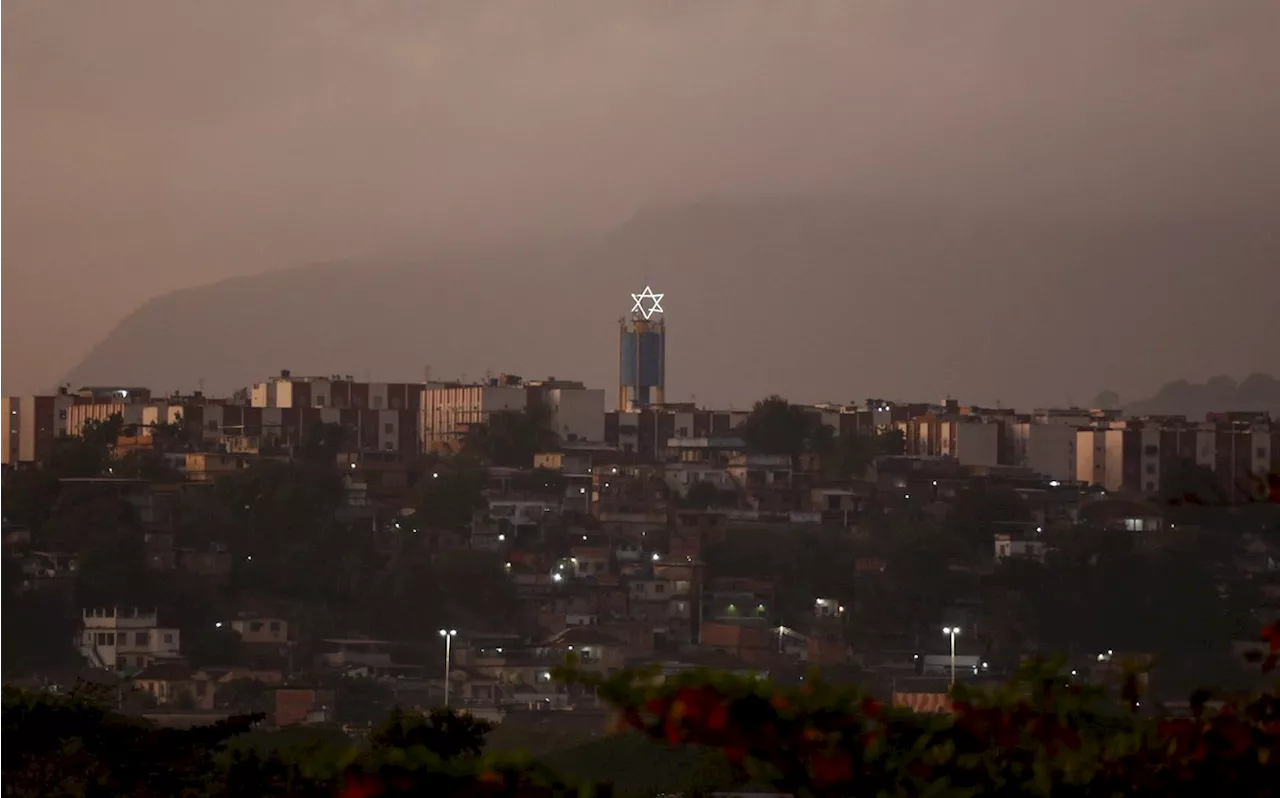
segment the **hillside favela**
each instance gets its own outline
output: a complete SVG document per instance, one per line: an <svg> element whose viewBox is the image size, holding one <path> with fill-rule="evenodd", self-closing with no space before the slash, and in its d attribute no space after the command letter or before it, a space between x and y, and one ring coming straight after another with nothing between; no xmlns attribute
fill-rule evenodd
<svg viewBox="0 0 1280 798"><path fill-rule="evenodd" d="M731 0L4 0L0 410L2 798L1280 798L1280 3L1275 0Z"/></svg>

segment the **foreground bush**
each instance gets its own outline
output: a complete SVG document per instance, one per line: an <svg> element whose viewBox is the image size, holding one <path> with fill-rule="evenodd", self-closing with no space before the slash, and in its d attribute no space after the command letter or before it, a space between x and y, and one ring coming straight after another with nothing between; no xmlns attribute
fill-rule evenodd
<svg viewBox="0 0 1280 798"><path fill-rule="evenodd" d="M766 784L797 795L830 796L1272 796L1280 785L1280 700L1274 692L1208 710L1206 692L1193 696L1193 716L1173 720L1140 713L1133 679L1119 696L1073 685L1045 668L1025 671L1007 686L989 693L956 688L951 715L923 715L879 704L858 688L830 685L812 677L803 687L782 689L761 680L702 672L658 682L653 671L634 671L604 680L567 670L562 678L591 685L617 709L618 724L669 745L719 749L733 770L725 774L723 788L744 783ZM160 729L111 712L90 698L31 693L4 689L4 777L6 796L317 796L353 798L404 796L554 796L610 794L608 785L571 784L543 766L520 758L496 758L481 753L488 725L447 711L424 714L398 711L361 746L336 740L271 746L252 728L262 716L249 716L190 731Z"/></svg>
<svg viewBox="0 0 1280 798"><path fill-rule="evenodd" d="M799 795L832 796L1008 795L1012 796L1227 795L1272 796L1280 793L1280 700L1274 692L1207 710L1208 692L1192 696L1192 717L1172 719L1140 715L1134 677L1129 678L1121 696L1073 684L1044 667L1028 669L1002 689L988 692L954 688L952 714L926 715L882 705L857 688L830 686L815 678L797 689L781 689L752 678L693 672L654 686L653 672L631 672L605 681L570 672L565 677L591 684L619 710L618 724L675 745L694 744L721 748L744 776Z"/></svg>

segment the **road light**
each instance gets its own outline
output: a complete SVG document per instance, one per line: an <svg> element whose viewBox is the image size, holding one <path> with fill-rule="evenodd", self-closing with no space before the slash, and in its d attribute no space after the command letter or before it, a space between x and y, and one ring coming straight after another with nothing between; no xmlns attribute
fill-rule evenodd
<svg viewBox="0 0 1280 798"><path fill-rule="evenodd" d="M447 709L449 705L449 695L451 668L451 642L453 637L457 635L456 629L448 629L448 630L441 628L438 633L445 639L446 643L445 673L444 692L444 707Z"/></svg>
<svg viewBox="0 0 1280 798"><path fill-rule="evenodd" d="M948 626L943 628L942 632L950 637L950 670L951 674L950 681L951 686L954 687L955 683L956 667L956 638L960 632L960 627L956 626Z"/></svg>

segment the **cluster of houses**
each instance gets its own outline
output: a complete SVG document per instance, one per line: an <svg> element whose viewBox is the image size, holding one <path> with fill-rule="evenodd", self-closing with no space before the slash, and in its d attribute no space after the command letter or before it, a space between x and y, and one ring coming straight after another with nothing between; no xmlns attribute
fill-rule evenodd
<svg viewBox="0 0 1280 798"><path fill-rule="evenodd" d="M705 564L706 549L745 531L813 529L855 538L886 513L943 520L957 495L977 484L1018 494L1028 511L1021 521L990 524L991 565L1008 558L1044 559L1054 532L1084 524L1130 534L1146 548L1174 545L1196 531L1148 496L1151 481L1176 453L1210 467L1266 471L1280 454L1267 418L1223 417L1192 425L1168 419L1129 421L1101 411L1040 411L1035 418L1010 411L869 401L862 407L816 407L811 411L842 435L900 430L905 453L879 457L857 478L830 481L812 458L762 454L749 450L738 431L747 414L671 406L605 414L599 394L567 381L524 382L504 377L479 386L358 383L347 378L293 378L286 371L232 401L180 396L155 401L143 388L98 389L5 401L12 420L4 449L9 467L36 467L55 434L72 434L89 419L129 417L116 454L160 445L156 431L169 424L186 431L182 448L164 450L184 476L177 483L108 476L83 481L130 501L143 523L150 566L217 580L231 572L229 553L217 546L196 550L175 546L170 511L183 491L201 490L261 457L286 457L303 442L308 424L337 424L353 428L333 463L344 479L344 516L385 532L405 518L411 468L421 454L455 446L460 431L498 411L548 404L561 441L558 450L538 453L529 469L490 468L485 505L466 528L418 529L421 545L432 550L470 548L495 552L519 596L529 637L496 636L483 629L442 630L448 638L426 646L360 636L315 640L290 613L256 610L221 622L238 633L251 655L246 666L193 669L184 661L180 629L162 626L156 610L123 607L83 607L76 645L88 665L127 681L159 707L214 711L235 698L250 681L272 694L273 718L281 724L329 718L336 699L331 690L297 685L299 671L385 680L408 704L450 702L482 711L595 708L594 699L554 682L551 670L572 653L584 667L610 673L639 663L659 663L668 672L702 665L798 678L808 666L885 676L902 695L935 692L897 688L915 678L939 678L933 650L854 651L846 613L861 584L891 577L879 557L858 558L844 595L812 596L812 611L784 618L778 607L779 585L757 574L711 574ZM78 567L72 554L36 550L6 522L6 554L21 558L26 589L56 589L73 581ZM1280 570L1280 552L1262 537L1245 542L1246 568L1261 572ZM978 659L962 659L967 674L982 678L990 668ZM554 489L539 489L530 478L553 473Z"/></svg>

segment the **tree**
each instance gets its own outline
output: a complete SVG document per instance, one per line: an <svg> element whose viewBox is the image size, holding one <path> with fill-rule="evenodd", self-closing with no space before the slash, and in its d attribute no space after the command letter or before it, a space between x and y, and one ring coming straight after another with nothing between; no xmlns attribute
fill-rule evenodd
<svg viewBox="0 0 1280 798"><path fill-rule="evenodd" d="M139 479L152 483L169 484L183 482L184 475L163 453L156 449L130 451L116 461L113 467L115 477Z"/></svg>
<svg viewBox="0 0 1280 798"><path fill-rule="evenodd" d="M1179 457L1162 469L1159 489L1161 498L1169 504L1203 506L1213 508L1221 507L1229 503L1229 495L1218 476L1212 469L1189 458Z"/></svg>
<svg viewBox="0 0 1280 798"><path fill-rule="evenodd" d="M303 460L332 467L338 455L348 442L348 430L340 423L319 423L308 427L304 438L297 452L297 456Z"/></svg>
<svg viewBox="0 0 1280 798"><path fill-rule="evenodd" d="M182 641L184 654L193 667L224 666L234 666L244 664L245 658L245 648L239 633L224 623L190 627L182 630Z"/></svg>
<svg viewBox="0 0 1280 798"><path fill-rule="evenodd" d="M882 452L882 441L878 436L854 432L842 435L835 440L829 455L823 458L823 469L829 476L837 478L860 478L865 474L866 470Z"/></svg>
<svg viewBox="0 0 1280 798"><path fill-rule="evenodd" d="M1020 495L1011 489L980 484L959 493L948 511L947 525L951 534L975 548L990 551L993 544L993 534L1005 525L1025 523L1031 520L1030 510Z"/></svg>
<svg viewBox="0 0 1280 798"><path fill-rule="evenodd" d="M821 454L829 448L832 436L831 429L821 422L820 417L800 406L792 404L779 395L772 395L756 402L741 429L743 439L750 450L764 454L787 455L795 462L801 453L808 451Z"/></svg>
<svg viewBox="0 0 1280 798"><path fill-rule="evenodd" d="M420 526L453 529L470 526L474 512L486 506L484 491L487 474L484 469L460 461L423 473L415 489L415 513L414 523Z"/></svg>
<svg viewBox="0 0 1280 798"><path fill-rule="evenodd" d="M704 510L718 504L720 500L720 490L711 482L704 480L697 480L687 487L684 497L684 504L691 508Z"/></svg>
<svg viewBox="0 0 1280 798"><path fill-rule="evenodd" d="M107 473L111 465L117 441L124 428L123 419L118 413L105 420L91 419L84 423L78 436L61 436L54 441L47 466L50 472L58 478L88 478L101 476Z"/></svg>
<svg viewBox="0 0 1280 798"><path fill-rule="evenodd" d="M531 468L535 454L555 449L559 442L559 437L552 425L553 418L550 408L540 403L532 403L525 410L492 412L485 421L470 428L465 434L462 441L463 450L494 466L521 468Z"/></svg>
<svg viewBox="0 0 1280 798"><path fill-rule="evenodd" d="M882 431L877 436L878 456L900 456L905 454L906 450L905 433L900 429L895 428Z"/></svg>
<svg viewBox="0 0 1280 798"><path fill-rule="evenodd" d="M23 469L4 472L2 487L2 502L5 519L17 525L28 528L34 536L38 536L42 527L52 511L61 490L61 485L56 475L47 469Z"/></svg>
<svg viewBox="0 0 1280 798"><path fill-rule="evenodd" d="M404 749L421 746L447 760L479 756L484 748L486 737L494 728L489 722L448 709L436 709L426 713L403 709L397 706L383 722L370 733L369 742L374 750Z"/></svg>

